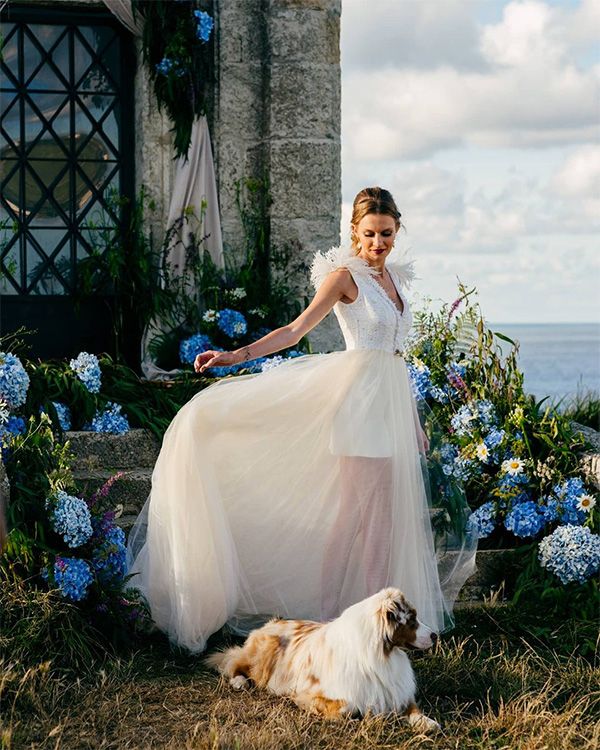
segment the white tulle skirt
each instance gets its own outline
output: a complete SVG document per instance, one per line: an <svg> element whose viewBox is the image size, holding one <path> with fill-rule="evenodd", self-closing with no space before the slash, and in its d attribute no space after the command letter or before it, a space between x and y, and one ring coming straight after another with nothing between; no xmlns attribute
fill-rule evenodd
<svg viewBox="0 0 600 750"><path fill-rule="evenodd" d="M389 584L400 588L416 607L421 620L438 631L446 626L457 591L473 570L474 544L469 534L445 535L434 543L426 480L418 447L418 418L404 359L383 351L351 350L291 359L265 373L221 380L199 393L180 410L166 432L152 478L152 491L128 539L129 582L146 596L154 621L174 642L195 652L203 650L209 636L227 623L242 633L271 616L330 620L344 608Z"/></svg>

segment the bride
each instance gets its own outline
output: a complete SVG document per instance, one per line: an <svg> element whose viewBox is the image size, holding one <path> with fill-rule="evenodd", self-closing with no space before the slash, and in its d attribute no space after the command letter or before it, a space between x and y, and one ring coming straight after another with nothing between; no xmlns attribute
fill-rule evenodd
<svg viewBox="0 0 600 750"><path fill-rule="evenodd" d="M258 358L295 345L333 309L343 333L347 350L292 358L263 373L220 380L196 395L179 411L165 434L153 474L151 493L127 541L130 581L148 600L154 622L176 643L196 653L204 649L209 636L226 624L242 633L274 616L313 619L332 619L346 607L386 586L399 587L416 607L421 621L438 632L447 625L457 591L473 570L474 548L469 534L441 541L436 554L422 460L429 443L420 425L402 350L413 321L405 291L413 277L412 265L394 258L394 240L401 225L399 212L389 191L367 187L354 198L352 219L352 247L315 254L310 276L317 293L298 319L233 352L206 351L196 357L195 372Z"/></svg>

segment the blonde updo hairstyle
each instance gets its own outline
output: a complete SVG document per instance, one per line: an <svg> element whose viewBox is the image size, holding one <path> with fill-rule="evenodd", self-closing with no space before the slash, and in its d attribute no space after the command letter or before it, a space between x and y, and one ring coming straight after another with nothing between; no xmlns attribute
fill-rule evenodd
<svg viewBox="0 0 600 750"><path fill-rule="evenodd" d="M351 221L352 226L357 226L364 217L369 214L381 214L391 216L395 221L397 231L404 226L401 221L401 215L390 192L380 187L367 187L360 191L356 196L354 200ZM357 256L360 251L358 239L352 229L351 240L353 253Z"/></svg>

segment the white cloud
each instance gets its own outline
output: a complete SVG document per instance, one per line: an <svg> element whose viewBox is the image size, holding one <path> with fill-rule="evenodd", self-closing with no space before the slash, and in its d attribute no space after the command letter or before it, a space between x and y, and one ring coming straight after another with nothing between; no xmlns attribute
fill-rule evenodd
<svg viewBox="0 0 600 750"><path fill-rule="evenodd" d="M481 33L481 49L490 65L479 70L460 70L453 66L451 58L431 71L409 66L381 67L375 70L357 69L345 74L343 104L344 149L349 159L425 158L442 149L468 144L490 147L547 147L553 145L591 142L597 137L598 105L598 70L581 70L569 59L564 10L559 13L541 2L508 3L501 22L484 27ZM438 3L424 2L423 7L438 7ZM377 23L386 26L380 17Z"/></svg>
<svg viewBox="0 0 600 750"><path fill-rule="evenodd" d="M548 65L555 66L562 61L566 52L566 47L556 23L558 12L539 0L528 0L524 2L512 2L505 7L502 21L497 24L485 26L481 38L481 49L485 58L493 65L527 68Z"/></svg>
<svg viewBox="0 0 600 750"><path fill-rule="evenodd" d="M439 0L435 2L387 0L342 0L342 56L348 69L372 70L387 67L435 68L442 64L449 64L458 69L480 68L484 63L478 44L478 30L472 9L480 0L467 3L462 0Z"/></svg>
<svg viewBox="0 0 600 750"><path fill-rule="evenodd" d="M578 321L598 318L597 289L600 282L600 262L595 251L600 229L600 150L598 124L600 65L593 65L592 48L600 21L600 0L584 0L575 7L533 0L504 3L499 17L483 26L476 23L478 3L396 2L395 15L412 19L417 38L395 57L381 46L380 62L365 64L360 56L349 66L342 56L343 84L342 146L344 191L342 234L346 239L352 193L367 184L382 184L394 194L409 231L397 240L416 257L419 277L416 290L451 301L455 296L457 274L465 283L477 286L483 310L488 319L500 321ZM463 22L468 15L468 32L456 42L464 42L467 54L461 58L445 44L432 45L429 60L419 29L436 28L435 9ZM388 40L390 20L377 13L383 0L375 1L370 17L355 29L354 51L359 38ZM440 20L439 40L444 26L453 28L448 16Z"/></svg>
<svg viewBox="0 0 600 750"><path fill-rule="evenodd" d="M550 206L555 210L562 224L568 226L572 232L582 227L589 231L593 229L600 230L600 145L590 144L573 151L555 172L546 186L545 195Z"/></svg>

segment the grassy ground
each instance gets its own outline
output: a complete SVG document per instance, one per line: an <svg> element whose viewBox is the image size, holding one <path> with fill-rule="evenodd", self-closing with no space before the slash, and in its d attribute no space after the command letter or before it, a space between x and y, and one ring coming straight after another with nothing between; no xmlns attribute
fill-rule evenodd
<svg viewBox="0 0 600 750"><path fill-rule="evenodd" d="M161 638L152 639L139 651L124 658L108 658L83 678L54 670L51 664L37 663L27 669L26 660L4 657L0 665L0 697L2 701L0 732L2 748L104 749L109 748L215 750L219 748L285 749L318 748L325 750L391 748L550 750L554 748L592 749L600 746L600 672L593 648L596 627L566 620L545 628L542 617L524 627L514 609L486 609L458 612L456 631L444 638L433 651L413 658L420 690L420 706L443 725L443 732L432 738L416 734L395 717L379 717L328 723L302 712L289 702L255 690L237 693L204 668L200 659L172 653Z"/></svg>

